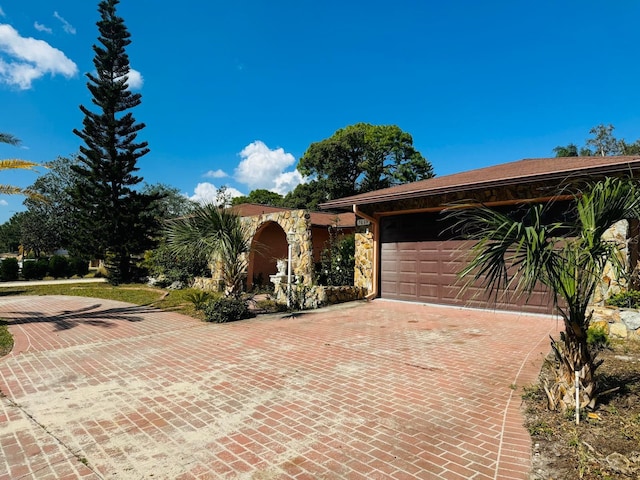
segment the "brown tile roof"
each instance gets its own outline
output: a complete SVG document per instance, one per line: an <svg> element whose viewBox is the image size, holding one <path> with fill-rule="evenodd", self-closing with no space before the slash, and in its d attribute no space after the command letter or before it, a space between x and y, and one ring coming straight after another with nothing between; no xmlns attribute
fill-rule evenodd
<svg viewBox="0 0 640 480"><path fill-rule="evenodd" d="M572 157L527 159L429 179L330 201L320 205L321 209L349 208L353 205L361 205L408 198L430 196L460 191L550 180L560 181L577 176L596 176L636 172L640 170L640 158L633 156L601 157Z"/></svg>
<svg viewBox="0 0 640 480"><path fill-rule="evenodd" d="M354 227L356 222L354 213L343 213L339 214L320 212L309 212L312 226L334 226L338 225L344 227ZM256 216L266 214L296 210L296 209L287 208L245 203L233 206L231 210L235 213L243 217Z"/></svg>

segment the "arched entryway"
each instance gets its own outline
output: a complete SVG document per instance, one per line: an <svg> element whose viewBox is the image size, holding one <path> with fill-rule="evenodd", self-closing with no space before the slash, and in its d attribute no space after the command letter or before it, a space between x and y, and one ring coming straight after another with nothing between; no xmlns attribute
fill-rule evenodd
<svg viewBox="0 0 640 480"><path fill-rule="evenodd" d="M261 225L257 230L252 240L250 257L248 269L247 286L249 290L254 287L265 286L269 286L270 282L269 276L277 273L276 261L279 259L287 259L288 247L286 234L282 227L275 221L268 221Z"/></svg>

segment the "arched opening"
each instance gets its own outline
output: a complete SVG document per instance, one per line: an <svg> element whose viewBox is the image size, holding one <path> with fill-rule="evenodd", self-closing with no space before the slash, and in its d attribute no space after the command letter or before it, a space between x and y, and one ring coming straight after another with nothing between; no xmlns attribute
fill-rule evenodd
<svg viewBox="0 0 640 480"><path fill-rule="evenodd" d="M277 273L277 267L276 263L277 259L287 258L287 243L286 234L282 227L276 222L270 221L260 226L252 239L250 259L248 268L247 287L249 290L255 287L270 286L270 281L269 276Z"/></svg>

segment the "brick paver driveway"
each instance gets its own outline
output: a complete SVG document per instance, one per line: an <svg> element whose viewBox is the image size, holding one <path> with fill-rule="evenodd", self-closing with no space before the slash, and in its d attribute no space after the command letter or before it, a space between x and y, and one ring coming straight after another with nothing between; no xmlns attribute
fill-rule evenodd
<svg viewBox="0 0 640 480"><path fill-rule="evenodd" d="M294 317L271 316L225 325L206 324L181 315L104 300L68 297L7 297L0 299L0 317L11 320L10 329L17 341L13 352L0 360L0 479L70 479L354 479L526 479L530 466L530 439L522 426L520 388L535 379L548 344L548 334L556 332L557 322L550 318L388 302L357 303Z"/></svg>

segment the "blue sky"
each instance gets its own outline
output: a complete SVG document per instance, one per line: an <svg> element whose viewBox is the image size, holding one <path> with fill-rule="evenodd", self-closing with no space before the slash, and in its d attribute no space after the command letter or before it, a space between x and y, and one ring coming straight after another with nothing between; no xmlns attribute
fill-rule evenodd
<svg viewBox="0 0 640 480"><path fill-rule="evenodd" d="M529 1L331 0L270 0L198 1L122 0L118 8L133 38L128 51L136 90L142 93L143 104L133 111L137 120L147 125L138 138L147 140L152 151L139 161L140 173L147 183L166 183L195 198L205 198L223 184L244 194L257 187L285 192L300 181L294 166L310 144L331 136L338 129L354 123L395 124L413 136L415 146L433 165L437 176L525 158L552 156L552 148L572 142L583 145L591 126L613 123L616 136L632 142L640 138L639 77L637 26L640 15L640 1L547 0ZM97 38L97 0L0 0L0 132L13 133L23 141L21 149L0 144L0 158L18 157L42 163L78 152L79 140L71 131L83 127L79 104L91 105L84 74L93 69L93 45ZM28 186L38 175L29 172L2 172L0 183ZM22 197L0 197L0 223L22 208Z"/></svg>

